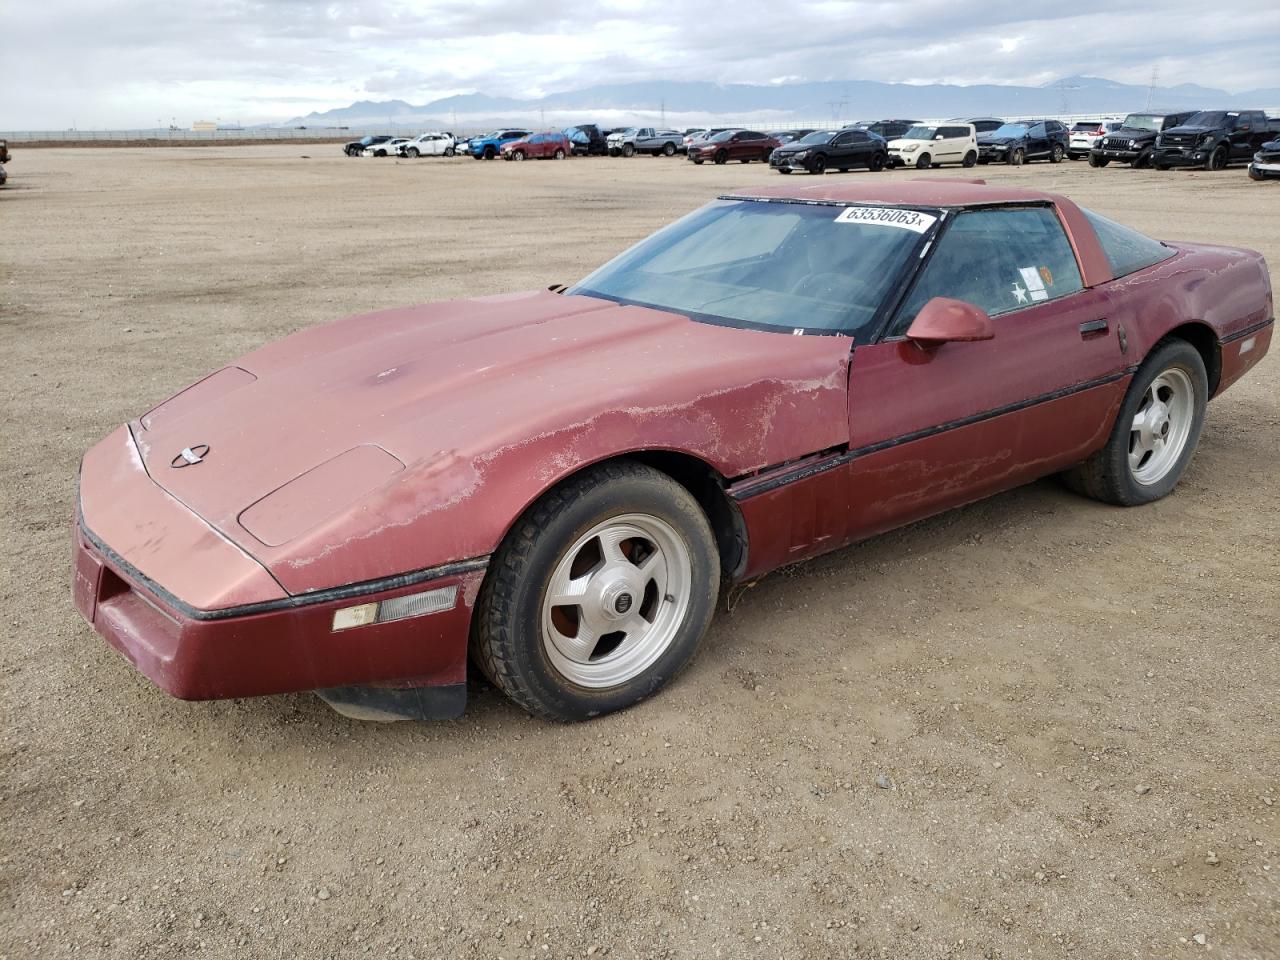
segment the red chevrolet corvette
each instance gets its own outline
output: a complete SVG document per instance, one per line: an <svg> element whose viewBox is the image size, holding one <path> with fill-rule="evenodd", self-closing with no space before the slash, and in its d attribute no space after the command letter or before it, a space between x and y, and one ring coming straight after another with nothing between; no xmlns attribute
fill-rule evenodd
<svg viewBox="0 0 1280 960"><path fill-rule="evenodd" d="M83 617L146 676L177 698L212 699L312 690L343 712L376 717L452 717L464 709L468 657L526 711L572 721L627 707L663 686L691 659L711 619L721 587L1056 472L1079 492L1118 506L1146 504L1171 492L1195 451L1207 404L1267 353L1275 321L1268 272L1261 255L1244 249L1156 241L1051 194L958 181L841 184L724 196L657 233L571 287L390 310L304 331L246 355L155 407L90 449L81 466L75 535L74 598Z"/></svg>

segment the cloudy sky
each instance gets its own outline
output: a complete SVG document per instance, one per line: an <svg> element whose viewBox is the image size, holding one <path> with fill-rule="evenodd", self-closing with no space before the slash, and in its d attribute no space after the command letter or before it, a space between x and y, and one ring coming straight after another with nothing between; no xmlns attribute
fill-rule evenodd
<svg viewBox="0 0 1280 960"><path fill-rule="evenodd" d="M657 0L377 0L321 3L288 0L19 0L6 6L0 26L0 61L5 65L0 97L0 130L155 126L204 119L249 123L284 119L365 99L403 99L416 103L463 91L523 97L607 82L671 79L766 83L790 80L874 79L882 81L1037 84L1078 73L1145 85L1158 67L1160 85L1192 83L1233 91L1280 86L1280 4L1273 0L1235 0L1220 14L1204 0L1162 0L1156 5L1105 0L989 0L980 5L949 0L892 0L888 2L789 2Z"/></svg>

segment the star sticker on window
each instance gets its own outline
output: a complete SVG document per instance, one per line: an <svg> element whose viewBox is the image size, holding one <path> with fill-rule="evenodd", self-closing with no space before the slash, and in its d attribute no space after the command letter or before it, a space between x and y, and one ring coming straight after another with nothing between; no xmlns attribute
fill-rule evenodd
<svg viewBox="0 0 1280 960"><path fill-rule="evenodd" d="M1027 291L1021 286L1016 281L1013 285L1013 294L1018 303L1027 303Z"/></svg>

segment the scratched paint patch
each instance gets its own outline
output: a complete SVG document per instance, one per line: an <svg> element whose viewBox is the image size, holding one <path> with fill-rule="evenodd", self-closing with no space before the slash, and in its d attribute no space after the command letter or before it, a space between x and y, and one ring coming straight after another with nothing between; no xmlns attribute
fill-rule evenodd
<svg viewBox="0 0 1280 960"><path fill-rule="evenodd" d="M915 210L878 207L854 207L846 207L835 219L838 223L857 223L892 227L910 230L917 233L925 233L936 221L938 217Z"/></svg>

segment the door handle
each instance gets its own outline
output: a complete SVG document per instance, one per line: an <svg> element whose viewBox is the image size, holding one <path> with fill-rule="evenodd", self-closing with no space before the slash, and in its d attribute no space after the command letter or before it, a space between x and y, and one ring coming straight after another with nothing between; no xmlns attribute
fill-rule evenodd
<svg viewBox="0 0 1280 960"><path fill-rule="evenodd" d="M1109 325L1107 319L1098 319L1079 324L1079 331L1082 338L1087 338L1093 335L1105 333L1109 330Z"/></svg>

